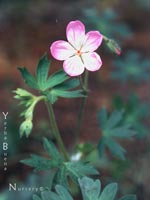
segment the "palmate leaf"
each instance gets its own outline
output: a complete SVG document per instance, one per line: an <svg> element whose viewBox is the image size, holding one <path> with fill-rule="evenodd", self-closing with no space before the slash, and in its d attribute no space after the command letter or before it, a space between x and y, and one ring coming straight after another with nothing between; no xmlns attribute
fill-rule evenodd
<svg viewBox="0 0 150 200"><path fill-rule="evenodd" d="M33 154L32 153L31 157L20 161L22 163L35 168L35 170L42 171L40 170L44 171L42 170L48 170L54 168L58 168L59 163L57 161L48 159L41 156L40 156Z"/></svg>
<svg viewBox="0 0 150 200"><path fill-rule="evenodd" d="M78 183L80 187L82 195L82 200L114 200L116 195L117 191L118 188L116 183L111 183L104 187L103 191L101 193L101 184L100 180L94 180L91 178L87 177L83 177L80 179L78 179ZM41 192L41 198L36 195L32 196L38 198L32 199L34 200L73 200L73 198L66 188L64 186L60 185L56 185L55 187L55 191L57 192L47 191L45 191ZM136 196L134 195L127 195L123 197L118 200L136 200Z"/></svg>
<svg viewBox="0 0 150 200"><path fill-rule="evenodd" d="M33 167L37 170L46 170L55 168L59 169L60 168L62 163L63 163L63 158L59 152L56 147L52 142L45 138L43 140L43 144L45 149L48 153L50 158L46 158L38 155L32 154L31 157L20 161L22 162L20 163L23 163L29 166Z"/></svg>
<svg viewBox="0 0 150 200"><path fill-rule="evenodd" d="M132 135L133 137L135 135L135 131L132 130L130 125L124 121L124 113L125 113L123 109L119 111L117 110L115 110L108 116L107 112L105 108L102 108L98 114L99 126L101 130L102 134L98 144L98 150L100 155L104 154L107 147L109 150L114 156L124 160L125 158L125 154L126 150L119 144L117 142L117 138L124 139L132 139Z"/></svg>
<svg viewBox="0 0 150 200"><path fill-rule="evenodd" d="M26 68L19 68L21 74L25 81L28 86L39 91L42 95L47 97L47 98L52 104L56 102L59 97L68 98L75 98L84 97L83 92L83 91L77 88L80 84L79 80L76 78L69 79L71 78L62 70L60 70L54 73L48 77L50 66L50 62L48 59L46 54L39 60L36 71L36 76L31 75Z"/></svg>

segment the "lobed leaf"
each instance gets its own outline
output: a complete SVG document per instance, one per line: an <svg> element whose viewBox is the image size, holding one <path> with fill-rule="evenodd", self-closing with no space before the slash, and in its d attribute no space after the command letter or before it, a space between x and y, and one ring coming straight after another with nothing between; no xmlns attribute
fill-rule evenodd
<svg viewBox="0 0 150 200"><path fill-rule="evenodd" d="M57 168L59 164L54 160L50 160L46 158L36 155L32 154L31 157L31 158L26 159L19 161L22 163L35 168L35 169L39 171L44 170L48 170L52 168Z"/></svg>

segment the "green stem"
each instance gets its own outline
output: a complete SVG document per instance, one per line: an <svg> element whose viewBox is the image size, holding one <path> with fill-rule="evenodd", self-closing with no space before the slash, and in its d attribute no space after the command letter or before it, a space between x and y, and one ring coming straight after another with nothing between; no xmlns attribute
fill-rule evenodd
<svg viewBox="0 0 150 200"><path fill-rule="evenodd" d="M103 38L106 43L110 41L111 40L107 37L103 35Z"/></svg>
<svg viewBox="0 0 150 200"><path fill-rule="evenodd" d="M79 143L78 142L80 132L83 119L84 112L87 99L88 87L88 80L89 74L87 70L86 69L85 74L84 82L83 82L81 77L79 77L81 86L85 95L81 100L80 108L79 111L77 125L75 137L76 137L75 140L75 144Z"/></svg>
<svg viewBox="0 0 150 200"><path fill-rule="evenodd" d="M50 120L53 131L53 133L57 141L59 147L64 156L65 160L66 161L70 160L69 159L67 152L61 137L56 121L55 116L53 109L52 104L46 100L45 101L48 111Z"/></svg>

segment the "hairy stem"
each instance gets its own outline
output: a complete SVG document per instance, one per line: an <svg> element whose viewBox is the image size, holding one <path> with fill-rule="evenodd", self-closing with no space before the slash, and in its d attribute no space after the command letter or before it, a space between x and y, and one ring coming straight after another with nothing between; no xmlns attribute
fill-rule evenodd
<svg viewBox="0 0 150 200"><path fill-rule="evenodd" d="M53 130L53 133L55 137L61 152L62 152L63 155L65 159L65 161L68 161L69 159L67 152L61 137L56 121L55 116L53 109L52 104L46 100L45 101L48 111L50 120L51 126Z"/></svg>

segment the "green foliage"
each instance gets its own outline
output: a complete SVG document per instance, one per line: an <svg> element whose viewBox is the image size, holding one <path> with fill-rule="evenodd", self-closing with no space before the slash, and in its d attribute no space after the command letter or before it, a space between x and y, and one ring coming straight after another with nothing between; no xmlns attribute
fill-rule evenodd
<svg viewBox="0 0 150 200"><path fill-rule="evenodd" d="M124 83L130 80L130 81L139 82L144 80L145 81L149 81L150 79L150 59L143 59L140 53L134 51L130 51L124 56L126 57L121 57L115 61L114 62L114 67L115 67L113 72L111 72L110 77L115 80L118 80Z"/></svg>
<svg viewBox="0 0 150 200"><path fill-rule="evenodd" d="M33 195L33 200L40 200L42 199L38 196L37 195Z"/></svg>
<svg viewBox="0 0 150 200"><path fill-rule="evenodd" d="M117 185L116 183L112 183L108 184L101 192L101 183L98 179L94 181L93 179L86 177L82 177L84 178L78 179L78 181L81 191L83 199L84 200L114 200L117 192ZM73 198L66 188L60 185L56 185L55 189L56 191L56 193L51 191L45 191L41 192L41 198L36 195L33 196L33 200L73 200ZM123 197L119 200L136 200L136 199L135 195L128 195Z"/></svg>
<svg viewBox="0 0 150 200"><path fill-rule="evenodd" d="M82 90L76 88L80 85L80 84L78 79L74 78L75 79L69 79L70 77L62 70L58 71L50 76L48 77L50 66L50 62L47 57L47 55L45 55L39 60L36 71L36 76L31 75L26 68L19 68L19 70L25 82L29 87L39 91L41 95L42 96L36 96L27 91L20 88L19 88L15 91L14 91L16 99L20 100L20 104L24 106L26 108L25 109L21 114L25 119L20 126L20 136L23 136L24 134L28 137L30 134L32 130L33 124L32 125L33 116L33 112L36 104L41 100L48 100L52 104L59 98L57 97L70 98L74 98L83 97Z"/></svg>
<svg viewBox="0 0 150 200"><path fill-rule="evenodd" d="M68 173L72 180L76 181L78 178L82 178L83 176L90 175L96 175L100 173L92 166L87 163L81 162L68 162L66 163L65 164L66 168L68 172Z"/></svg>
<svg viewBox="0 0 150 200"><path fill-rule="evenodd" d="M39 87L36 80L29 72L25 67L21 68L18 68L26 84L30 87L34 89L39 89Z"/></svg>
<svg viewBox="0 0 150 200"><path fill-rule="evenodd" d="M37 68L37 72L36 76L37 82L38 85L40 90L42 91L48 88L47 84L47 80L50 66L50 62L45 54L39 61Z"/></svg>
<svg viewBox="0 0 150 200"><path fill-rule="evenodd" d="M48 77L50 66L50 62L47 57L47 55L44 55L39 61L37 66L36 75L35 77L29 73L27 69L25 68L19 68L20 71L22 76L24 79L26 84L30 87L37 90L43 95L45 95L50 102L53 103L59 98L57 97L70 98L74 98L83 97L82 90L76 89L75 91L74 89L79 86L79 80L75 78L70 80L69 81L70 77L62 70L60 70Z"/></svg>
<svg viewBox="0 0 150 200"><path fill-rule="evenodd" d="M40 171L41 170L48 170L53 168L58 167L58 165L57 161L53 160L55 161L48 159L47 159L43 157L36 155L31 155L31 158L26 159L19 161L22 163L35 168L35 169Z"/></svg>
<svg viewBox="0 0 150 200"><path fill-rule="evenodd" d="M23 89L19 88L16 88L18 89L14 91L15 95L14 98L18 99L19 101L20 99L20 105L23 105L25 108L25 110L21 112L20 116L24 117L24 121L21 123L20 128L20 135L21 137L25 134L27 138L30 134L33 126L32 119L33 121L33 114L35 107L38 102L44 98L45 97L41 96L38 97L27 91Z"/></svg>
<svg viewBox="0 0 150 200"><path fill-rule="evenodd" d="M93 181L95 180L92 179L87 177L83 177L85 178L79 179L79 183L81 190L83 198L83 200L99 200L99 198L101 190L101 184L100 180Z"/></svg>
<svg viewBox="0 0 150 200"><path fill-rule="evenodd" d="M99 128L101 129L102 135L99 141L98 146L98 150L100 155L102 155L105 153L105 149L108 148L113 155L121 159L125 159L125 155L124 155L126 151L125 150L121 145L117 143L116 139L118 138L123 139L131 139L132 137L135 133L130 127L130 124L128 123L124 123L123 120L124 112L123 110L119 111L116 110L114 111L108 116L107 112L105 108L103 108L98 112Z"/></svg>
<svg viewBox="0 0 150 200"><path fill-rule="evenodd" d="M64 185L66 188L68 185L68 181L67 177L69 176L71 179L73 181L77 183L78 178L82 178L83 176L94 175L98 174L98 171L92 166L88 163L80 162L73 162L71 161L65 162L62 156L57 149L53 143L45 138L44 139L43 141L44 147L49 156L49 158L46 158L41 156L35 155L31 155L31 157L23 160L21 160L21 162L29 166L34 167L35 170L54 170L55 172L55 174L53 182L54 182Z"/></svg>
<svg viewBox="0 0 150 200"><path fill-rule="evenodd" d="M116 96L113 100L112 104L113 104L114 109L120 110L124 109L124 112L123 121L128 124L131 124L132 128L136 131L136 136L140 138L144 137L149 132L148 129L144 123L144 119L148 118L150 116L150 112L149 105L148 103L141 103L136 95L132 95L128 98L127 102L123 102L125 101L120 96Z"/></svg>
<svg viewBox="0 0 150 200"><path fill-rule="evenodd" d="M102 192L100 197L99 200L114 200L115 197L117 192L117 184L116 183L112 183L108 185L107 185Z"/></svg>
<svg viewBox="0 0 150 200"><path fill-rule="evenodd" d="M109 9L105 10L99 14L98 10L96 10L95 8L92 8L84 10L84 13L83 13L85 17L84 17L83 21L87 24L90 29L98 30L109 37L115 38L117 34L123 37L130 37L131 35L131 31L129 27L124 23L119 23L118 18L117 12L114 11L116 10Z"/></svg>

